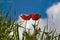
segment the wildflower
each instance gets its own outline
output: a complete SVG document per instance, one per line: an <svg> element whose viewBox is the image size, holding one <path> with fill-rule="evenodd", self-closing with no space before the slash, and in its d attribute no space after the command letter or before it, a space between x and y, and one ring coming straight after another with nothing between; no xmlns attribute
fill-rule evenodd
<svg viewBox="0 0 60 40"><path fill-rule="evenodd" d="M30 20L31 16L30 15L28 16L24 14L23 13L20 17L24 20L26 21L25 24L25 32L26 30L27 20Z"/></svg>
<svg viewBox="0 0 60 40"><path fill-rule="evenodd" d="M26 14L22 14L21 18L24 20L30 20L31 17L29 16L24 15Z"/></svg>
<svg viewBox="0 0 60 40"><path fill-rule="evenodd" d="M35 29L37 25L36 26L36 21L42 16L38 14L30 14L30 15L33 21L34 19L35 23L33 26L34 28Z"/></svg>
<svg viewBox="0 0 60 40"><path fill-rule="evenodd" d="M32 20L38 20L41 16L42 15L36 14L31 14L30 17L31 15Z"/></svg>

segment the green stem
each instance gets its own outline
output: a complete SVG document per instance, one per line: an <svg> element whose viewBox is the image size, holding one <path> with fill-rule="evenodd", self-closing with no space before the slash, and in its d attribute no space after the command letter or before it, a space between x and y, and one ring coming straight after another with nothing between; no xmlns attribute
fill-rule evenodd
<svg viewBox="0 0 60 40"><path fill-rule="evenodd" d="M35 19L34 30L36 29L36 21Z"/></svg>
<svg viewBox="0 0 60 40"><path fill-rule="evenodd" d="M27 21L26 19L25 26L25 31L26 33L26 29Z"/></svg>
<svg viewBox="0 0 60 40"><path fill-rule="evenodd" d="M19 40L19 35L18 26L17 28L17 33L18 37L17 35L18 40Z"/></svg>
<svg viewBox="0 0 60 40"><path fill-rule="evenodd" d="M35 26L36 24L36 19L35 21Z"/></svg>
<svg viewBox="0 0 60 40"><path fill-rule="evenodd" d="M39 18L37 25L38 27L39 23L40 19Z"/></svg>
<svg viewBox="0 0 60 40"><path fill-rule="evenodd" d="M25 26L24 36L24 40L26 39L26 29L27 21L26 19Z"/></svg>

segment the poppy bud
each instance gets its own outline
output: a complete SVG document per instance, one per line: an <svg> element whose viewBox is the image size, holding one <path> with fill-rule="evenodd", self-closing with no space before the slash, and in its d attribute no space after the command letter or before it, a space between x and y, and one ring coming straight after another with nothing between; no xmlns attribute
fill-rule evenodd
<svg viewBox="0 0 60 40"><path fill-rule="evenodd" d="M34 28L35 30L36 26L35 24L31 26L35 27Z"/></svg>
<svg viewBox="0 0 60 40"><path fill-rule="evenodd" d="M41 32L42 32L40 28L36 31Z"/></svg>
<svg viewBox="0 0 60 40"><path fill-rule="evenodd" d="M48 35L49 32L44 32L45 35Z"/></svg>

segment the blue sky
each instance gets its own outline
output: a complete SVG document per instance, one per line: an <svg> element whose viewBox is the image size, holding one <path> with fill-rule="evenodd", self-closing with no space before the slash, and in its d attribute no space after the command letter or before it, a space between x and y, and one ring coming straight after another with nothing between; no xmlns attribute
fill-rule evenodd
<svg viewBox="0 0 60 40"><path fill-rule="evenodd" d="M0 0L0 10L4 9L3 15L4 14L6 14L8 12L12 14L12 18L14 18L14 9L16 9L16 14L17 12L16 17L17 19L18 17L21 13L31 14L32 13L37 13L41 14L41 18L46 18L47 16L46 12L47 8L51 6L55 3L59 2L59 0ZM9 7L10 5L11 9L10 11ZM2 5L1 6L1 4L2 4Z"/></svg>

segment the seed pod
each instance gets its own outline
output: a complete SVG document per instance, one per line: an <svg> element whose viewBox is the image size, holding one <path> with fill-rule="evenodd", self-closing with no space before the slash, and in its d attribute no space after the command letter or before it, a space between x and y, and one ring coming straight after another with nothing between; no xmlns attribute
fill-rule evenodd
<svg viewBox="0 0 60 40"><path fill-rule="evenodd" d="M42 32L40 28L36 31L41 32Z"/></svg>

